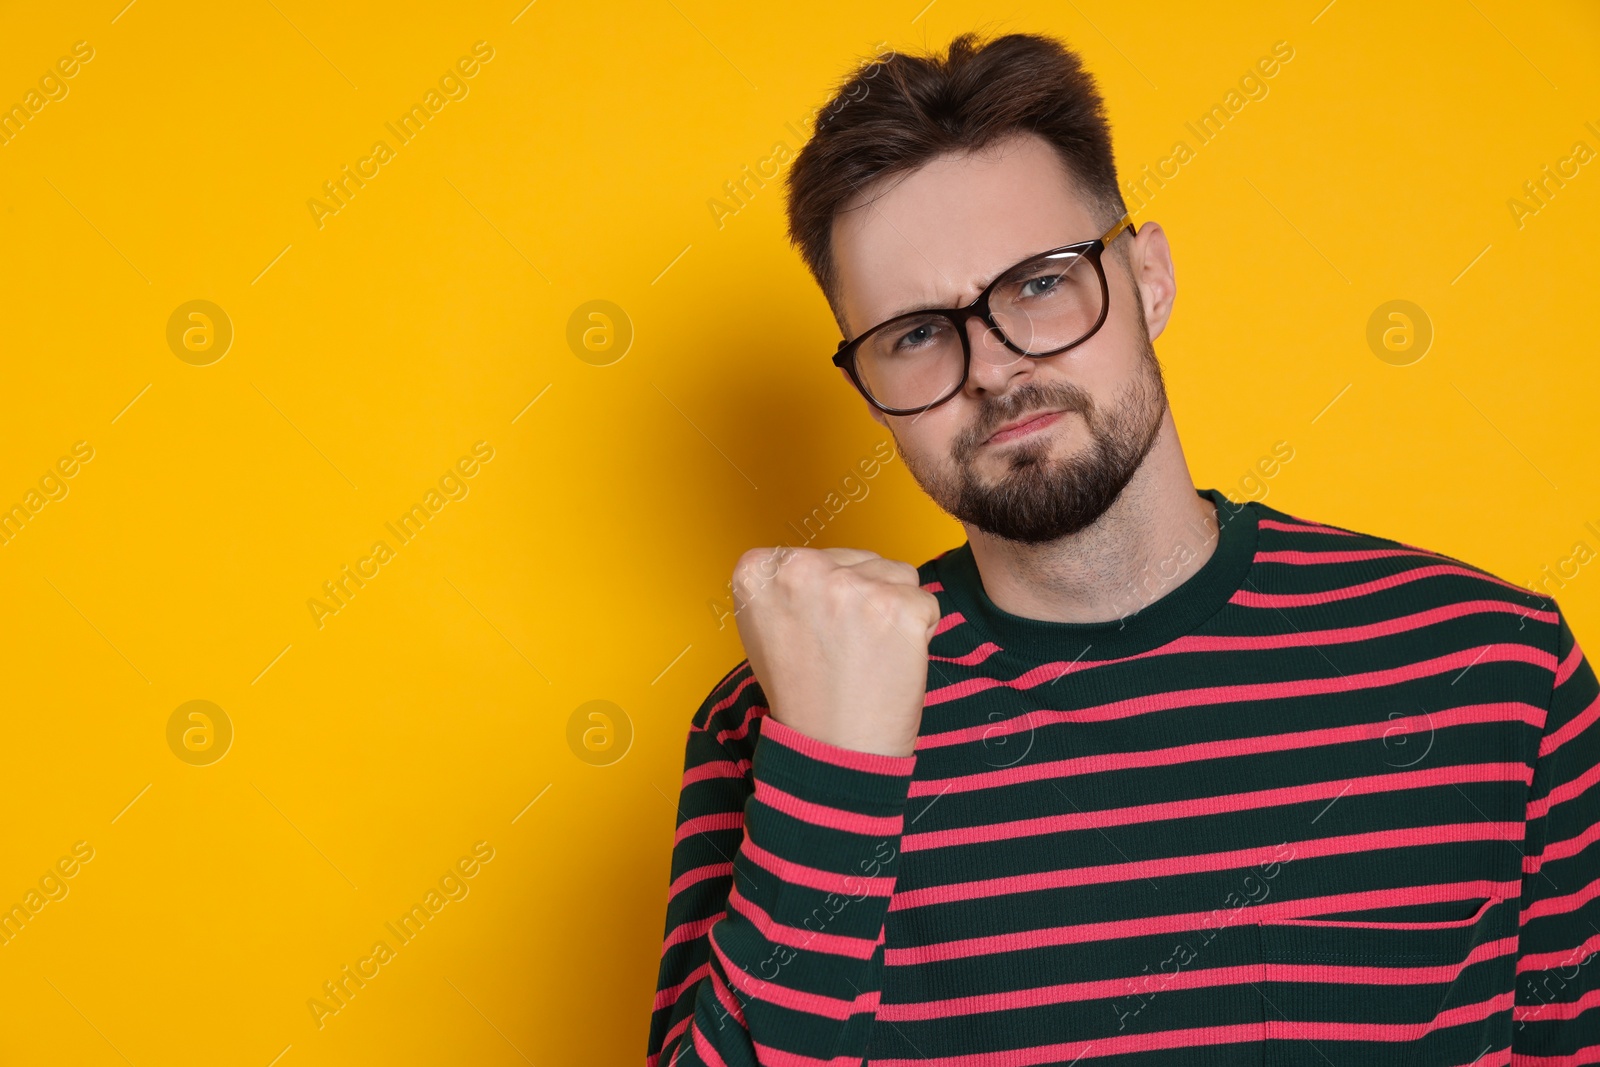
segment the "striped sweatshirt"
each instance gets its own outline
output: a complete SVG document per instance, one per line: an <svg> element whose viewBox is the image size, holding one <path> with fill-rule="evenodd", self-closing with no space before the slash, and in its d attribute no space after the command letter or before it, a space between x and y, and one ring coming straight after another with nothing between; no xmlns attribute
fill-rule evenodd
<svg viewBox="0 0 1600 1067"><path fill-rule="evenodd" d="M955 1067L1250 1065L1443 1067L1600 1064L1600 707L1596 680L1556 603L1447 556L1201 491L1220 519L1210 559L1172 589L1155 568L1140 585L1139 608L1114 621L1073 625L1009 615L987 598L968 544L922 564L919 578L942 606L915 755L891 758L832 747L773 720L747 662L722 679L691 720L647 1065Z"/></svg>

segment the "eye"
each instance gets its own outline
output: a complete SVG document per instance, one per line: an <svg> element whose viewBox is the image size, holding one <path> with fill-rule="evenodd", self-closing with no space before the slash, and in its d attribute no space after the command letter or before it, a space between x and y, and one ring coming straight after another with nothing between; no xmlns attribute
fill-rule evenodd
<svg viewBox="0 0 1600 1067"><path fill-rule="evenodd" d="M1046 297L1058 290L1065 290L1074 271L1082 261L1083 257L1075 255L1063 255L1034 262L1018 269L1003 285L1002 290L1013 300L1032 300Z"/></svg>
<svg viewBox="0 0 1600 1067"><path fill-rule="evenodd" d="M943 325L939 320L932 319L901 327L896 331L892 347L896 351L913 351L927 347L938 342L943 332Z"/></svg>
<svg viewBox="0 0 1600 1067"><path fill-rule="evenodd" d="M1064 277L1064 273L1042 275L1027 279L1020 285L1020 295L1024 297L1035 297L1045 294L1058 285Z"/></svg>

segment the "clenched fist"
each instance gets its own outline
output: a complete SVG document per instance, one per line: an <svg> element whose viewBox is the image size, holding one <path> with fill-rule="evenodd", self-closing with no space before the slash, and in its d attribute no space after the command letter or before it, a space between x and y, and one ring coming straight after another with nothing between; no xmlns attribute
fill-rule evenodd
<svg viewBox="0 0 1600 1067"><path fill-rule="evenodd" d="M842 748L893 756L911 755L919 729L926 687L929 644L941 615L936 597L920 588L916 568L861 549L779 549L748 550L738 561L733 578L737 626L753 671L767 696L771 717L811 737Z"/></svg>

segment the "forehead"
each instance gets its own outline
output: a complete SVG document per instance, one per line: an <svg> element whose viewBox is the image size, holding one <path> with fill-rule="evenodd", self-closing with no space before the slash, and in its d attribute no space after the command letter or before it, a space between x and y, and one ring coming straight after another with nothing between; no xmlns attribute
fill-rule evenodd
<svg viewBox="0 0 1600 1067"><path fill-rule="evenodd" d="M909 173L892 176L848 205L833 221L832 252L838 277L839 309L851 336L900 312L928 306L956 306L971 301L998 272L1038 251L1099 236L1092 212L1054 149L1038 136L1022 134L974 153L940 157Z"/></svg>

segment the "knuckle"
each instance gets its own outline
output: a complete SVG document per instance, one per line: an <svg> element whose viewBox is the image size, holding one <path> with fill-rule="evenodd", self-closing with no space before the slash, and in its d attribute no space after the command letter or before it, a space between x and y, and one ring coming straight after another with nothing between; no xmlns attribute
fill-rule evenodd
<svg viewBox="0 0 1600 1067"><path fill-rule="evenodd" d="M919 576L917 568L912 564L901 561L892 561L892 567L897 577L904 579L908 584L917 585Z"/></svg>

